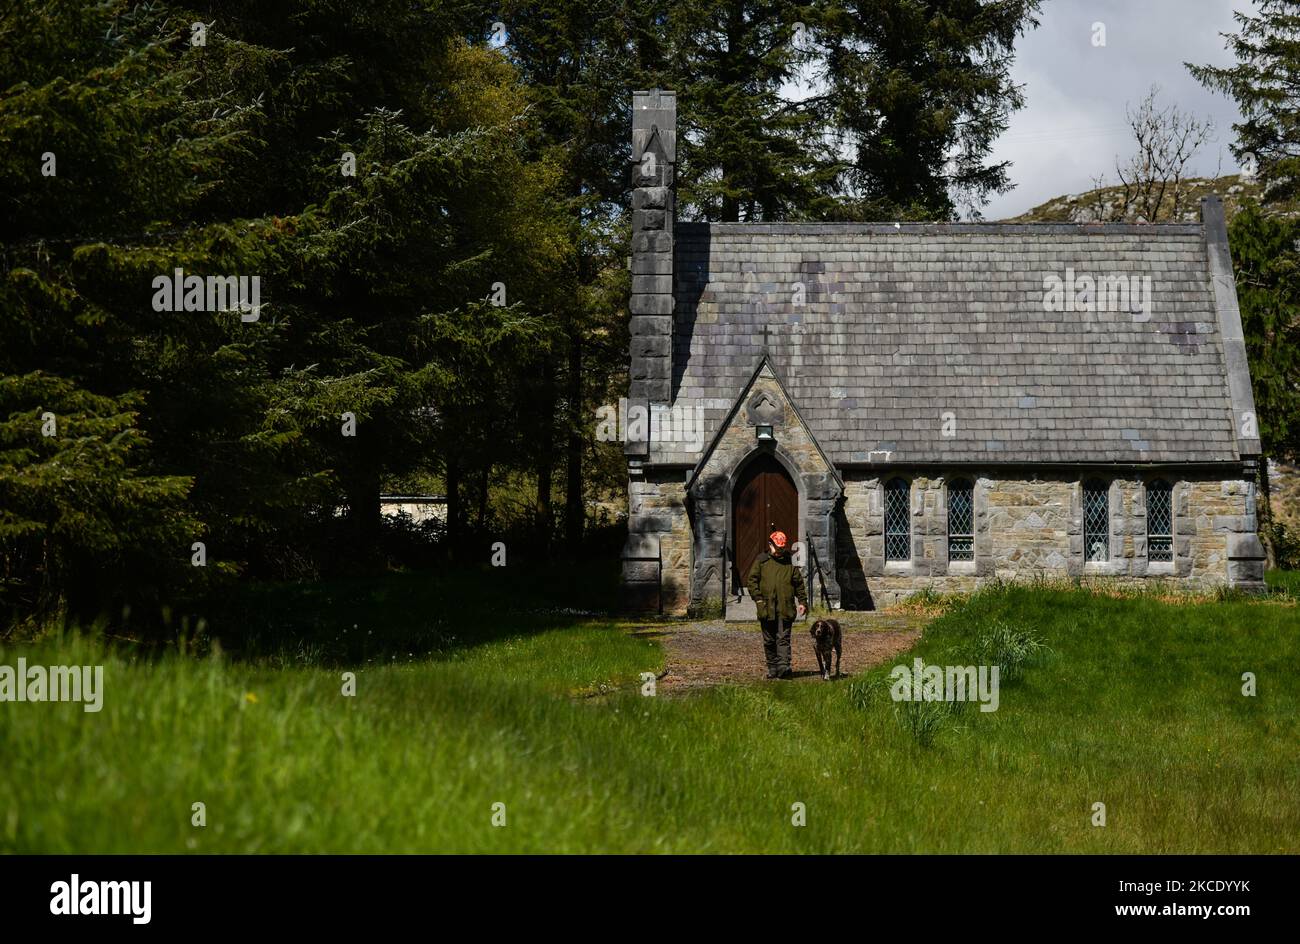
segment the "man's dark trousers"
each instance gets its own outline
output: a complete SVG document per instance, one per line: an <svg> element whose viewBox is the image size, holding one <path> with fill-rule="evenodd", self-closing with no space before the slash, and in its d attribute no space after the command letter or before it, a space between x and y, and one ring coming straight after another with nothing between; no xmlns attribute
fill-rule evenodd
<svg viewBox="0 0 1300 944"><path fill-rule="evenodd" d="M768 675L779 675L791 670L791 632L790 621L779 617L772 619L760 619L767 665Z"/></svg>

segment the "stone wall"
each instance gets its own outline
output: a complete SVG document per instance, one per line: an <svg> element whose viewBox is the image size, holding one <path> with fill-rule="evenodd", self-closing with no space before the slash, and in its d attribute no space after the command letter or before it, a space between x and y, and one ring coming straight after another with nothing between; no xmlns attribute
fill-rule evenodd
<svg viewBox="0 0 1300 944"><path fill-rule="evenodd" d="M932 473L845 474L842 501L837 500L839 485L820 458L801 453L800 460L811 469L797 477L801 493L801 520L822 561L836 560L827 587L835 604L852 609L885 607L927 587L937 592L971 592L989 580L1099 578L1130 584L1153 580L1176 581L1187 588L1203 590L1226 585L1257 590L1262 584L1262 551L1255 533L1255 486L1246 479L1225 479L1189 472L1160 474L1173 486L1173 562L1151 562L1147 556L1145 479L1128 472L1097 476L1109 483L1111 516L1108 560L1084 562L1081 481L1064 475L1027 477L1021 472L984 471L958 475L973 485L975 542L974 561L948 561L946 476ZM720 603L722 562L717 552L729 526L730 481L756 447L743 422L736 423L738 432L725 434L715 468L706 467L689 499L683 470L648 470L630 481L629 524L636 538L623 568L631 607L656 610L661 600L657 578L662 573L662 610L670 616L705 610ZM912 560L905 562L885 561L883 483L897 474L910 482ZM779 448L798 450L800 441L792 416L778 435ZM828 526L826 511L837 509Z"/></svg>
<svg viewBox="0 0 1300 944"><path fill-rule="evenodd" d="M692 545L691 525L685 506L685 479L682 471L648 469L629 480L629 539L624 551L623 572L626 605L631 609L644 611L661 609L667 615L685 615L690 601Z"/></svg>
<svg viewBox="0 0 1300 944"><path fill-rule="evenodd" d="M1127 582L1177 579L1188 587L1203 588L1227 584L1256 590L1262 580L1255 520L1253 485L1245 479L1224 479L1187 472L1162 474L1173 487L1173 562L1150 562L1147 557L1145 480L1127 472L1098 476L1109 483L1111 516L1108 560L1084 563L1081 480L1063 475L1025 476L1024 472L989 471L959 474L973 485L975 541L974 561L948 561L945 476L931 473L846 474L837 543L837 569L845 607L881 607L927 587L939 592L968 592L990 579L1105 577ZM906 562L885 561L883 485L897 474L910 482L912 559Z"/></svg>
<svg viewBox="0 0 1300 944"><path fill-rule="evenodd" d="M446 522L448 515L446 498L441 496L380 496L380 515L390 518L408 517L412 523L419 525L432 520Z"/></svg>

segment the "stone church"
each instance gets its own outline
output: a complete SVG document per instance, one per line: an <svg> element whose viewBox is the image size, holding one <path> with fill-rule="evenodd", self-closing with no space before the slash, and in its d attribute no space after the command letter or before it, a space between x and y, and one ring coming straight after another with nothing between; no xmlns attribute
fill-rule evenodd
<svg viewBox="0 0 1300 944"><path fill-rule="evenodd" d="M1092 578L1132 583L1162 579L1190 587L1262 588L1264 551L1256 533L1255 478L1260 446L1222 206L1216 198L1202 203L1201 222L1153 225L956 223L700 223L675 220L676 102L673 91L634 92L629 408L651 418L628 431L629 535L621 566L629 606L669 613L752 614L742 580L771 530L790 534L816 603L846 609L880 607L921 590L968 591L992 579Z"/></svg>

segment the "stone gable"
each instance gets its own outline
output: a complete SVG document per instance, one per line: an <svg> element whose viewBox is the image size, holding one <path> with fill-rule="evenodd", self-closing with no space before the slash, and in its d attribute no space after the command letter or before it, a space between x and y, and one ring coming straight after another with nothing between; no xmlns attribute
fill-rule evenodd
<svg viewBox="0 0 1300 944"><path fill-rule="evenodd" d="M734 402L730 411L692 476L689 488L693 526L696 536L693 597L697 602L721 596L720 573L729 569L720 556L731 531L731 487L748 461L761 454L771 453L791 475L799 494L800 534L791 538L805 543L820 564L830 592L834 582L832 515L843 486L767 359L763 357ZM761 444L757 439L757 426L772 426L773 441ZM735 581L735 574L728 573L729 582Z"/></svg>

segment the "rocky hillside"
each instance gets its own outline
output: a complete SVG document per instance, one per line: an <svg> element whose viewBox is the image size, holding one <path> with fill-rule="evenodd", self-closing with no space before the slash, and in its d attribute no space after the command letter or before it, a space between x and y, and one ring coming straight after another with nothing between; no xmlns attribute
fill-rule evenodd
<svg viewBox="0 0 1300 944"><path fill-rule="evenodd" d="M1300 535L1300 465L1276 461L1269 461L1271 504L1275 520L1286 528L1293 540Z"/></svg>
<svg viewBox="0 0 1300 944"><path fill-rule="evenodd" d="M1123 200L1123 188L1119 185L1055 198L1007 221L1009 222L1096 222L1099 218L1108 221L1117 221L1117 212ZM1156 222L1195 222L1199 220L1199 201L1204 195L1217 195L1223 200L1229 217L1235 212L1243 199L1255 199L1259 193L1259 182L1237 175L1215 178L1191 178L1181 182L1180 207L1177 220L1171 220L1173 202L1171 193L1166 193ZM1135 204L1125 215L1125 222L1153 222L1145 219Z"/></svg>

